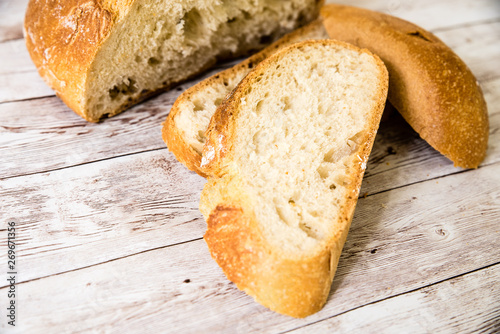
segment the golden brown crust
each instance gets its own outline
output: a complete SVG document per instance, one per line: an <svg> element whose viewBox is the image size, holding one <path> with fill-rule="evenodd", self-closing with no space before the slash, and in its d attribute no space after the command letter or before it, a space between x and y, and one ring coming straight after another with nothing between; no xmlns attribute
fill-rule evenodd
<svg viewBox="0 0 500 334"><path fill-rule="evenodd" d="M220 205L212 213L207 221L208 227L204 238L210 248L211 255L221 267L229 280L235 283L237 287L253 297L260 303L274 311L296 317L304 317L320 310L326 301L331 283L330 277L331 273L330 262L337 263L338 259L330 260L330 257L339 257L340 253L333 250L324 249L321 253L314 256L295 260L284 258L269 246L262 237L254 220L247 216L242 208Z"/></svg>
<svg viewBox="0 0 500 334"><path fill-rule="evenodd" d="M205 238L212 256L221 267L228 278L263 305L277 312L294 317L304 317L319 311L326 302L342 249L349 229L360 188L364 171L363 163L353 164L349 188L338 217L332 217L338 227L335 233L321 243L314 253L298 257L292 257L271 246L264 238L255 217L255 207L242 191L244 182L231 168L230 162L235 154L232 144L237 133L234 122L238 116L241 99L266 67L270 67L289 49L287 48L260 63L255 70L248 74L216 111L207 130L207 141L204 148L204 157L211 157L204 160L203 170L209 177L201 195L200 209L207 220L208 227ZM384 109L388 87L388 74L382 61L375 56L380 72L380 90L360 146L357 153L365 164L373 144L380 119ZM330 40L326 41L304 42L288 48L294 48L313 43L331 43L340 44L344 47L371 54L366 50L360 50L353 46L345 43Z"/></svg>
<svg viewBox="0 0 500 334"><path fill-rule="evenodd" d="M192 100L193 95L199 91L203 91L208 87L223 85L241 73L246 73L252 70L258 64L270 56L283 47L298 39L302 36L317 31L324 31L322 20L320 19L312 22L306 26L298 29L282 38L264 49L238 64L232 67L214 75L189 88L185 91L177 98L168 115L166 120L163 124L162 133L162 137L168 148L176 157L181 162L189 169L206 178L206 174L200 169L201 159L201 154L195 150L186 142L181 128L177 126L175 120L181 111L180 105Z"/></svg>
<svg viewBox="0 0 500 334"><path fill-rule="evenodd" d="M124 11L129 8L127 2L121 1L122 6L108 6L109 1L91 0L68 0L64 1L52 0L30 0L26 11L25 24L26 45L31 57L41 76L64 102L79 115L91 121L98 121L88 118L84 109L83 101L86 79L90 65L103 41L107 38L116 18L121 14L116 10Z"/></svg>
<svg viewBox="0 0 500 334"><path fill-rule="evenodd" d="M486 154L489 126L487 108L482 92L473 74L461 59L436 36L415 25L400 19L384 14L354 7L329 4L322 8L321 14L330 37L345 41L370 50L382 58L388 68L390 81L388 99L418 133L433 147L454 162L455 166L466 168L476 168L482 161Z"/></svg>

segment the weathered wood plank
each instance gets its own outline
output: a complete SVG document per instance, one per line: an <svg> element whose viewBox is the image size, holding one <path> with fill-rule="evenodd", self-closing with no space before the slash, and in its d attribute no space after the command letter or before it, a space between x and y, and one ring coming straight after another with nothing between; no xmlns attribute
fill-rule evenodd
<svg viewBox="0 0 500 334"><path fill-rule="evenodd" d="M99 163L74 167L54 172L0 181L0 210L4 221L12 220L17 223L18 249L23 264L22 279L28 280L108 261L142 251L195 239L201 237L205 224L198 210L199 194L205 180L176 163L172 155L165 150L103 161ZM6 234L0 234L0 244L6 244ZM5 254L0 254L0 259L6 260Z"/></svg>
<svg viewBox="0 0 500 334"><path fill-rule="evenodd" d="M27 4L29 0L0 0L0 42L17 39L23 38L23 27L24 15L26 8Z"/></svg>
<svg viewBox="0 0 500 334"><path fill-rule="evenodd" d="M23 313L20 329L26 332L68 332L79 330L106 330L190 332L253 332L274 333L293 329L349 311L356 308L448 279L498 262L500 255L500 231L498 225L500 218L500 176L498 164L382 193L360 200L332 288L333 293L323 311L304 319L293 319L268 311L229 283L209 255L204 241L200 240L157 249L82 269L18 284L19 295L18 304ZM27 280L46 266L57 267L86 258L91 262L93 257L103 257L114 248L124 247L118 240L122 238L135 246L134 250L148 249L151 236L141 230L129 231L130 227L121 228L128 218L125 212L112 211L113 222L100 222L108 229L100 234L101 242L94 242L75 251L75 247L59 250L59 256L48 255L39 261L29 257L45 254L23 254L20 280ZM155 223L155 233L165 238L180 231L175 231L167 220ZM32 228L24 233L26 240L20 248L29 248L33 238L39 238L41 225L31 221ZM85 197L85 205L92 206L101 201L103 190L109 186L103 185L94 195ZM85 227L72 220L67 227L75 226L75 239L85 231ZM49 238L55 241L61 228L56 225L42 227L53 233ZM137 208L140 204L142 194L130 200L130 207ZM73 201L77 193L63 187L63 191ZM190 226L188 222L185 229L195 229L201 234L203 228ZM134 191L120 194L121 198L129 196ZM147 199L151 204L157 200L154 196ZM116 207L122 207L121 200L117 198ZM75 206L83 206L76 197ZM95 223L83 218L92 227ZM60 215L67 214L63 206ZM52 206L59 206L54 199ZM0 295L6 295L3 287ZM157 213L166 211L162 207ZM115 193L111 186L109 193Z"/></svg>
<svg viewBox="0 0 500 334"><path fill-rule="evenodd" d="M0 59L2 60L0 63L0 75L8 73L13 73L36 72L36 69L30 57L26 48L24 39L16 39L18 40L7 41L0 44Z"/></svg>
<svg viewBox="0 0 500 334"><path fill-rule="evenodd" d="M407 333L495 333L500 331L500 264L485 269L452 279L399 296L357 309L341 315L290 332L292 333L350 333L354 332Z"/></svg>
<svg viewBox="0 0 500 334"><path fill-rule="evenodd" d="M5 102L20 100L37 98L50 96L54 96L54 91L47 86L37 72L29 71L30 72L16 73L8 73L0 74L0 87L3 87L0 91L0 103Z"/></svg>

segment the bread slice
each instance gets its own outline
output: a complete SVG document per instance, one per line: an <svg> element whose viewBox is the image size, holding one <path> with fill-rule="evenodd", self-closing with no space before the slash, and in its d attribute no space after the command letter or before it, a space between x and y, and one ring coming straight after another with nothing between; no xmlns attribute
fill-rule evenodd
<svg viewBox="0 0 500 334"><path fill-rule="evenodd" d="M114 115L143 99L190 77L213 65L218 58L233 57L261 48L286 33L316 18L323 0L302 0L280 1L270 0L254 1L250 0L216 1L198 0L190 1L168 0L29 0L25 21L25 36L28 50L40 74L70 108L88 121L96 122L105 117Z"/></svg>
<svg viewBox="0 0 500 334"><path fill-rule="evenodd" d="M388 98L390 102L423 139L453 162L455 166L466 168L476 168L485 158L488 144L489 126L487 106L478 82L468 67L452 50L433 34L416 25L389 15L355 7L331 4L322 7L321 15L324 19L325 26L331 38L342 40L370 50L379 56L388 68L390 80Z"/></svg>
<svg viewBox="0 0 500 334"><path fill-rule="evenodd" d="M211 120L203 152L202 169L209 179L201 194L200 209L208 224L205 238L212 256L221 267L228 278L263 305L277 312L295 317L305 317L321 309L326 302L332 281L353 214L366 164L385 104L388 85L388 74L381 60L369 52L345 43L332 40L302 42L283 49L261 63L245 77L232 93L218 108Z"/></svg>
<svg viewBox="0 0 500 334"><path fill-rule="evenodd" d="M282 48L301 41L316 39L327 39L328 35L322 24L321 20L317 20L287 35L263 50L235 66L210 77L189 88L178 97L171 109L162 129L162 136L170 151L174 153L178 160L192 170L205 177L200 167L203 146L206 140L205 133L211 118L216 109L223 100L252 69L259 63Z"/></svg>

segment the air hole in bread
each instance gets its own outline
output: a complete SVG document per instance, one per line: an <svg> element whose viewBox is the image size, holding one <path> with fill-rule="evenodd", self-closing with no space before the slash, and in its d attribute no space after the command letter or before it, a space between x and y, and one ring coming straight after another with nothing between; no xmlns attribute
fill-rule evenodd
<svg viewBox="0 0 500 334"><path fill-rule="evenodd" d="M260 38L260 43L263 44L268 44L272 42L273 40L272 36L270 35L265 35Z"/></svg>
<svg viewBox="0 0 500 334"><path fill-rule="evenodd" d="M150 57L148 60L148 65L152 66L156 66L156 65L160 64L161 61L155 57Z"/></svg>
<svg viewBox="0 0 500 334"><path fill-rule="evenodd" d="M344 175L337 175L335 178L335 183L341 186L346 187L350 185L350 179Z"/></svg>
<svg viewBox="0 0 500 334"><path fill-rule="evenodd" d="M348 139L348 141L351 141L359 145L362 141L364 134L364 132L362 131L360 131L353 136Z"/></svg>
<svg viewBox="0 0 500 334"><path fill-rule="evenodd" d="M329 189L334 190L337 188L335 184L331 184L329 187Z"/></svg>
<svg viewBox="0 0 500 334"><path fill-rule="evenodd" d="M286 96L282 98L283 108L284 110L288 110L292 108L292 105L290 101L290 97Z"/></svg>
<svg viewBox="0 0 500 334"><path fill-rule="evenodd" d="M214 105L217 107L222 103L223 99L221 98L217 98L216 100L215 98Z"/></svg>
<svg viewBox="0 0 500 334"><path fill-rule="evenodd" d="M332 148L325 154L323 160L324 162L328 162L330 163L335 162L334 156L335 152L335 148Z"/></svg>
<svg viewBox="0 0 500 334"><path fill-rule="evenodd" d="M258 113L262 110L263 100L261 100L257 102L255 109L256 112Z"/></svg>
<svg viewBox="0 0 500 334"><path fill-rule="evenodd" d="M137 89L135 80L131 78L127 78L121 83L116 85L111 89L108 91L110 99L113 100L117 99L120 96L127 95L131 95L137 92Z"/></svg>
<svg viewBox="0 0 500 334"><path fill-rule="evenodd" d="M322 164L317 169L317 171L321 179L327 179L329 175L329 170L331 169Z"/></svg>
<svg viewBox="0 0 500 334"><path fill-rule="evenodd" d="M299 228L304 232L310 237L316 239L317 239L316 233L315 233L311 227L304 222L300 222L299 224Z"/></svg>
<svg viewBox="0 0 500 334"><path fill-rule="evenodd" d="M204 107L202 101L198 100L194 100L193 102L194 106L193 111L200 111L204 110Z"/></svg>
<svg viewBox="0 0 500 334"><path fill-rule="evenodd" d="M243 10L242 9L242 13L245 20L248 20L252 18L252 14L247 11Z"/></svg>
<svg viewBox="0 0 500 334"><path fill-rule="evenodd" d="M287 225L292 227L292 226L296 225L297 218L295 213L289 208L286 208L282 206L278 205L276 205L276 212L278 215L281 221Z"/></svg>
<svg viewBox="0 0 500 334"><path fill-rule="evenodd" d="M187 40L194 40L199 37L203 35L200 30L203 29L203 19L198 10L199 9L193 8L185 14L181 21L185 22L184 23L184 34Z"/></svg>
<svg viewBox="0 0 500 334"><path fill-rule="evenodd" d="M205 132L201 130L199 131L198 131L197 135L197 139L201 144L205 143L206 139Z"/></svg>
<svg viewBox="0 0 500 334"><path fill-rule="evenodd" d="M135 58L135 62L140 63L142 60L142 58L138 55L136 55Z"/></svg>

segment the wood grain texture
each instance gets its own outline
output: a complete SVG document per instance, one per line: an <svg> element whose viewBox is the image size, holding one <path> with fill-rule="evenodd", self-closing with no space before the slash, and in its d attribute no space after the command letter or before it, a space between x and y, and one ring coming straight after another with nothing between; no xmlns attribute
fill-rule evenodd
<svg viewBox="0 0 500 334"><path fill-rule="evenodd" d="M198 333L201 327L206 332L247 333L251 332L274 333L289 330L442 281L498 262L500 255L499 241L500 199L498 164L386 192L360 200L332 288L333 293L323 311L304 319L294 319L271 312L256 303L227 280L210 256L203 240L156 249L89 267L20 284L19 305L23 305L24 316L21 329L27 332L57 332L123 330L134 332L152 330L163 332ZM46 257L41 261L30 260L27 254L23 256L22 280L30 273L43 270L43 266L63 261L74 261L85 256L92 258L97 254L113 251L106 247L120 245L115 241L121 237L117 226L110 226L109 234L102 231L99 237L103 242L99 248L95 242L79 249L79 256L70 248L59 251L60 257ZM138 229L123 237L130 242L140 242L141 237ZM156 233L166 235L173 232L168 224L158 227ZM123 216L115 213L115 218L118 223ZM0 296L7 292L0 288Z"/></svg>
<svg viewBox="0 0 500 334"><path fill-rule="evenodd" d="M23 36L23 26L24 14L29 0L0 0L0 42L17 39L21 39Z"/></svg>
<svg viewBox="0 0 500 334"><path fill-rule="evenodd" d="M172 155L165 151L145 153L139 157L128 156L50 173L39 174L0 181L0 211L9 215L3 219L16 221L19 249L23 265L22 280L30 280L100 263L148 250L200 238L205 227L204 221L198 210L199 194L205 180L177 163ZM0 233L0 244L6 244L6 233ZM7 262L6 251L0 254L0 261ZM0 286L4 286L6 282L0 282Z"/></svg>
<svg viewBox="0 0 500 334"><path fill-rule="evenodd" d="M0 87L4 87L0 91L0 103L28 99L34 99L42 97L53 96L54 94L53 90L48 87L43 81L37 72L28 71L30 72L16 73L5 73L0 76Z"/></svg>
<svg viewBox="0 0 500 334"><path fill-rule="evenodd" d="M24 39L16 39L18 40L7 41L0 44L0 59L3 59L0 63L0 75L7 73L13 73L36 72L36 68L31 59L26 48Z"/></svg>
<svg viewBox="0 0 500 334"><path fill-rule="evenodd" d="M491 267L459 277L450 279L418 290L357 309L330 319L300 328L288 333L338 333L369 332L374 328L384 329L384 333L464 333L495 333L500 331L500 288L498 280L500 276L500 263ZM409 321L402 322L397 320L402 316Z"/></svg>

